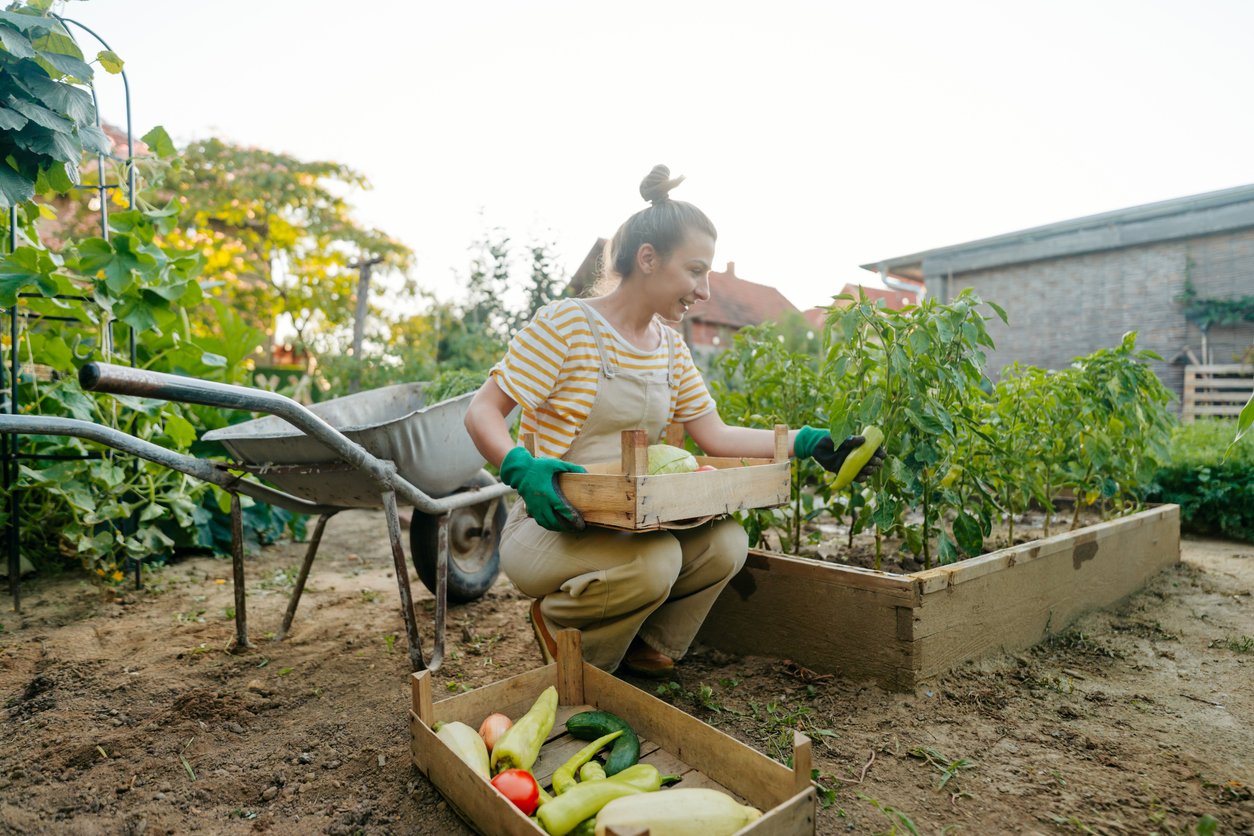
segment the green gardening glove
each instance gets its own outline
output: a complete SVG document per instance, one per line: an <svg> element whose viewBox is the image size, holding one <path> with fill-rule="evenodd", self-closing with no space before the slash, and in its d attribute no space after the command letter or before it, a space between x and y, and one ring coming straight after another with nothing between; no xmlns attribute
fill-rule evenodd
<svg viewBox="0 0 1254 836"><path fill-rule="evenodd" d="M532 518L545 529L556 532L582 531L586 527L582 517L563 497L557 485L558 474L562 472L587 472L583 466L550 457L536 458L523 447L515 447L504 458L499 469L502 481L517 490Z"/></svg>
<svg viewBox="0 0 1254 836"><path fill-rule="evenodd" d="M798 431L794 441L794 454L798 459L812 458L829 472L837 473L848 456L865 442L865 438L859 435L848 437L838 445L834 444L829 430L805 426ZM886 456L882 445L854 478L854 481L862 481L874 474L881 466Z"/></svg>

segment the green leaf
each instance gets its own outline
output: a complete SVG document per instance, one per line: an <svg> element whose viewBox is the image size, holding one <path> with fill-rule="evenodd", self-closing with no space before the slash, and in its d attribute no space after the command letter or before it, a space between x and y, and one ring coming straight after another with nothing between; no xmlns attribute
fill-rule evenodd
<svg viewBox="0 0 1254 836"><path fill-rule="evenodd" d="M196 440L196 429L192 424L180 415L170 412L166 417L164 428L166 433L175 443L179 448L186 449Z"/></svg>
<svg viewBox="0 0 1254 836"><path fill-rule="evenodd" d="M92 81L94 73L90 66L80 58L66 54L41 50L40 57L36 60L41 66L48 65L59 73L87 84Z"/></svg>
<svg viewBox="0 0 1254 836"><path fill-rule="evenodd" d="M24 86L47 107L56 112L63 114L81 126L95 123L95 106L91 96L88 92L70 83L54 81L37 70L23 74L21 81Z"/></svg>
<svg viewBox="0 0 1254 836"><path fill-rule="evenodd" d="M1006 313L1002 307L991 301L987 301L987 303L995 312L1002 321L1006 324L1008 324L1008 318Z"/></svg>
<svg viewBox="0 0 1254 836"><path fill-rule="evenodd" d="M969 556L975 556L983 553L983 536L979 522L964 510L959 511L952 524L953 532L958 546Z"/></svg>
<svg viewBox="0 0 1254 836"><path fill-rule="evenodd" d="M33 333L30 336L35 361L52 367L60 371L70 371L74 370L73 355L65 340L58 336Z"/></svg>
<svg viewBox="0 0 1254 836"><path fill-rule="evenodd" d="M1254 425L1254 396L1253 394L1239 414L1237 422L1237 431L1235 436L1224 452L1223 459L1225 462L1236 446Z"/></svg>
<svg viewBox="0 0 1254 836"><path fill-rule="evenodd" d="M36 53L29 40L19 32L7 26L0 25L0 47L18 59L35 57Z"/></svg>
<svg viewBox="0 0 1254 836"><path fill-rule="evenodd" d="M36 13L17 11L0 11L0 23L8 23L23 32L49 32L56 24L52 19Z"/></svg>
<svg viewBox="0 0 1254 836"><path fill-rule="evenodd" d="M0 130L11 130L15 131L20 130L29 122L28 118L13 110L0 105Z"/></svg>
<svg viewBox="0 0 1254 836"><path fill-rule="evenodd" d="M103 68L108 72L112 74L118 74L122 72L124 64L123 60L112 50L103 50L98 53L97 58Z"/></svg>
<svg viewBox="0 0 1254 836"><path fill-rule="evenodd" d="M938 537L940 564L947 564L955 562L960 558L955 542L943 530Z"/></svg>
<svg viewBox="0 0 1254 836"><path fill-rule="evenodd" d="M142 141L161 159L166 159L177 155L177 150L163 126L158 125L142 136Z"/></svg>
<svg viewBox="0 0 1254 836"><path fill-rule="evenodd" d="M127 299L114 311L118 319L134 328L139 333L151 330L158 330L158 324L155 315L155 308L139 298L132 297Z"/></svg>
<svg viewBox="0 0 1254 836"><path fill-rule="evenodd" d="M15 171L0 161L0 208L7 209L34 199L34 182ZM5 305L10 303L0 302L0 305Z"/></svg>
<svg viewBox="0 0 1254 836"><path fill-rule="evenodd" d="M108 156L113 154L113 145L105 133L94 125L80 125L78 129L78 135L85 152L96 154L103 154Z"/></svg>
<svg viewBox="0 0 1254 836"><path fill-rule="evenodd" d="M62 133L73 133L74 127L70 121L54 111L34 102L10 97L6 105L36 124L48 129Z"/></svg>

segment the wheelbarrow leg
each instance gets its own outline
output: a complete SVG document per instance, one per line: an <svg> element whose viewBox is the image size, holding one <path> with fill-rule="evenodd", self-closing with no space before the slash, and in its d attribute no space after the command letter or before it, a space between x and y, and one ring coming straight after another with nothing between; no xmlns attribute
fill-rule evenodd
<svg viewBox="0 0 1254 836"><path fill-rule="evenodd" d="M320 515L308 547L292 593L280 628L275 637L277 641L283 641L287 636L304 590L311 567L319 546L327 522L334 512Z"/></svg>
<svg viewBox="0 0 1254 836"><path fill-rule="evenodd" d="M416 672L427 668L423 660L421 645L416 622L398 515L395 493L389 490L382 494L384 509L387 521L390 543L394 561L394 567L406 630L408 650L412 670Z"/></svg>
<svg viewBox="0 0 1254 836"><path fill-rule="evenodd" d="M244 542L241 503L238 493L231 493L231 518L232 540L233 582L235 602L236 640L236 650L252 648L248 638L246 611L246 593L244 573Z"/></svg>

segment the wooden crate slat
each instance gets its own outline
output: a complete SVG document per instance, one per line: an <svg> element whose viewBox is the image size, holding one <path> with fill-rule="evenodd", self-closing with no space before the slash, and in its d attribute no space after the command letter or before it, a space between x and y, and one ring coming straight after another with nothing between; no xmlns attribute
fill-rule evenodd
<svg viewBox="0 0 1254 836"><path fill-rule="evenodd" d="M550 664L506 679L494 684L491 691L481 688L435 702L433 708L435 721L446 721L459 720L477 729L485 717L493 713L502 713L515 720L528 710L543 690L554 683L556 664Z"/></svg>
<svg viewBox="0 0 1254 836"><path fill-rule="evenodd" d="M774 806L776 800L794 795L792 770L651 695L632 687L623 688L621 682L606 672L588 666L585 673L585 689L589 701L628 720L640 734L656 741L658 745L684 762L698 766L706 776L725 784L740 785L747 776L753 775L753 781L744 787L750 802L759 807Z"/></svg>
<svg viewBox="0 0 1254 836"><path fill-rule="evenodd" d="M756 836L790 836L797 833L814 833L816 825L817 791L811 786L805 793L799 794L775 807L754 823L752 833Z"/></svg>
<svg viewBox="0 0 1254 836"><path fill-rule="evenodd" d="M1201 416L1216 417L1237 417L1241 406L1248 401L1254 389L1254 366L1234 364L1186 366L1182 402L1182 421L1189 423Z"/></svg>
<svg viewBox="0 0 1254 836"><path fill-rule="evenodd" d="M411 732L414 736L414 746L424 752L423 763L419 765L420 770L439 788L449 802L468 823L480 833L509 836L531 836L545 832L541 829L463 762L414 715L411 719Z"/></svg>
<svg viewBox="0 0 1254 836"><path fill-rule="evenodd" d="M531 770L539 782L545 787L550 786L553 772L590 742L581 740L569 735L564 735L546 743L542 748L539 757Z"/></svg>
<svg viewBox="0 0 1254 836"><path fill-rule="evenodd" d="M728 514L742 509L777 506L788 501L790 465L785 462L689 474L666 474L641 478L637 490L636 523L641 527L713 514Z"/></svg>

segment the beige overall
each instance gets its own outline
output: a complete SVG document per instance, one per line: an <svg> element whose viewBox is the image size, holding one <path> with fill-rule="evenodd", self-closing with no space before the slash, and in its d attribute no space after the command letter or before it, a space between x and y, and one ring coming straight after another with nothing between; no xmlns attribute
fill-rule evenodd
<svg viewBox="0 0 1254 836"><path fill-rule="evenodd" d="M747 555L747 536L736 520L725 516L691 529L632 533L592 527L581 533L557 533L542 528L526 513L524 502L515 502L503 530L500 547L502 569L523 593L542 600L541 612L551 630L567 627L581 629L584 660L607 671L615 670L636 634L651 647L677 660L684 655L721 590L741 568ZM580 302L591 326L601 363L600 377L590 415L563 459L582 464L620 460L622 429L646 429L650 440L660 440L669 421L674 359L665 332L661 332L669 355L665 379L619 369L610 362L591 308Z"/></svg>

